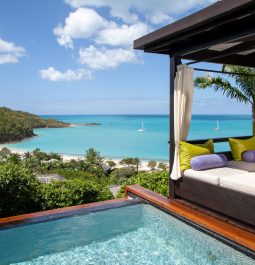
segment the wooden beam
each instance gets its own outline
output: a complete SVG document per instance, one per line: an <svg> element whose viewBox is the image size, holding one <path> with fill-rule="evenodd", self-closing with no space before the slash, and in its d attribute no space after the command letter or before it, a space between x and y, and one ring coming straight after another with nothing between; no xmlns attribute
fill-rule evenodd
<svg viewBox="0 0 255 265"><path fill-rule="evenodd" d="M254 68L255 66L255 54L253 53L254 54L244 55L234 55L227 57L226 57L211 61L209 61L213 63L224 64L228 64L235 65L239 66L250 67Z"/></svg>
<svg viewBox="0 0 255 265"><path fill-rule="evenodd" d="M200 51L193 54L190 54L182 57L182 59L190 60L194 60L195 62L193 63L204 62L208 62L222 64L228 64L242 66L250 67L254 67L255 57L254 53L248 55L244 55L236 54L226 56L222 58L219 58L222 56L219 56L220 52L209 50L205 50L207 51Z"/></svg>
<svg viewBox="0 0 255 265"><path fill-rule="evenodd" d="M170 37L161 40L160 42L156 42L155 44L149 44L144 46L144 51L147 52L160 52L162 48L164 48L168 47L168 51L170 49L171 45L173 45L176 43L183 45L189 45L188 41L189 42L192 43L193 39L192 38L196 35L200 34L205 35L203 34L208 34L209 36L213 34L217 36L218 35L220 35L221 31L221 27L225 27L227 23L231 23L233 25L237 20L238 19L234 16L229 18L222 21L218 21L212 24L212 23L208 24L205 26L198 29L195 29L187 33L182 34L178 37L168 38Z"/></svg>
<svg viewBox="0 0 255 265"><path fill-rule="evenodd" d="M240 136L234 137L236 136L224 138L214 138L212 139L214 143L217 143L228 142L229 138L233 138L241 140L245 140L250 138L253 136L252 135L248 136ZM189 140L186 142L193 144L202 144L208 140L209 139L200 139L198 140Z"/></svg>
<svg viewBox="0 0 255 265"><path fill-rule="evenodd" d="M210 69L196 68L192 68L196 71L204 72L209 73L207 72L214 73L223 74L235 76L242 76L251 77L255 77L255 74L241 73L230 72L224 71L214 70Z"/></svg>
<svg viewBox="0 0 255 265"><path fill-rule="evenodd" d="M176 60L175 58L170 56L170 77L169 75L170 81L170 104L169 108L170 116L170 124L169 137L170 141L169 154L169 168L170 166L169 175L169 197L171 198L175 198L175 184L174 180L171 179L170 175L173 167L174 159L175 148L174 123L174 82L176 71Z"/></svg>
<svg viewBox="0 0 255 265"><path fill-rule="evenodd" d="M200 61L213 62L217 62L217 60L232 56L232 55L237 56L245 56L244 59L246 59L246 55L241 55L238 53L244 52L242 51L253 50L255 47L255 41L251 41L253 42L246 42L242 43L230 48L220 51L209 50L210 53L214 55L208 56L208 54L205 50L199 57L199 63ZM196 56L196 53L189 54L193 59L194 57L192 56ZM191 62L194 63L196 62Z"/></svg>
<svg viewBox="0 0 255 265"><path fill-rule="evenodd" d="M250 16L243 21L239 21L239 25L237 24L230 24L225 27L217 28L213 31L209 31L203 34L201 34L190 39L190 41L182 44L178 42L173 46L171 48L171 55L176 56L184 57L189 54L207 49L213 46L224 43L229 42L237 42L241 39L245 37L255 37L255 27L253 26L255 23L255 16Z"/></svg>

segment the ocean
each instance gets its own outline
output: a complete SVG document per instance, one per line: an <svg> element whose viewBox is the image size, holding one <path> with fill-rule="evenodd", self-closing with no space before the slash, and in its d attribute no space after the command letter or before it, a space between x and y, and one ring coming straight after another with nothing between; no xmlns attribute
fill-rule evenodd
<svg viewBox="0 0 255 265"><path fill-rule="evenodd" d="M62 154L79 155L83 155L88 148L92 147L101 153L102 156L112 158L135 157L146 160L152 159L166 161L168 160L169 121L169 115L43 115L42 118L50 118L59 120L73 124L100 123L100 126L78 126L67 128L62 128L56 129L52 128L46 129L37 129L33 131L39 136L17 143L5 145L15 149L26 150L31 151L36 148L40 148L42 151L49 152L53 151ZM190 130L189 139L202 139L251 135L252 132L251 115L193 115ZM215 150L229 150L228 144L218 144ZM220 131L213 130L217 125L217 119L219 121ZM142 127L142 122L144 125L144 133L137 130Z"/></svg>

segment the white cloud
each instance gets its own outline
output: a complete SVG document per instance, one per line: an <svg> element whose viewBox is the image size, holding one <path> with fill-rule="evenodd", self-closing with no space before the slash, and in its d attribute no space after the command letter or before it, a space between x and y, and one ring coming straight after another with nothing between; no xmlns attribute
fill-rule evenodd
<svg viewBox="0 0 255 265"><path fill-rule="evenodd" d="M73 49L75 39L80 39L86 41L83 49L79 47L79 57L78 62L92 71L115 68L124 63L142 63L138 57L136 52L131 49L134 40L147 34L153 30L153 25L172 22L174 18L192 9L197 10L217 0L182 0L176 1L154 0L138 1L140 0L66 0L64 1L74 9L68 16L63 24L59 24L54 30L58 43L62 46ZM66 80L66 73L62 73L52 68L50 72L51 79ZM76 72L71 71L73 74L71 79L77 79ZM103 11L102 7L106 8Z"/></svg>
<svg viewBox="0 0 255 265"><path fill-rule="evenodd" d="M175 20L168 15L160 11L156 10L152 12L146 16L147 20L151 22L153 24L170 23L174 21Z"/></svg>
<svg viewBox="0 0 255 265"><path fill-rule="evenodd" d="M17 46L13 43L12 42L8 42L0 38L0 64L15 63L17 63L20 57L24 56L26 51L23 47Z"/></svg>
<svg viewBox="0 0 255 265"><path fill-rule="evenodd" d="M108 26L108 22L95 11L93 9L85 8L80 8L75 11L70 13L68 17L65 20L65 25L60 24L55 28L53 32L57 37L58 43L63 46L70 48L73 48L73 39L82 38L88 38L96 34L98 30L107 26Z"/></svg>
<svg viewBox="0 0 255 265"><path fill-rule="evenodd" d="M39 70L39 73L42 79L44 79L56 82L57 81L72 81L84 79L90 80L93 79L92 73L90 70L80 69L76 71L71 70L69 69L65 72L63 72L56 70L52 67L47 68L49 69L45 69Z"/></svg>
<svg viewBox="0 0 255 265"><path fill-rule="evenodd" d="M99 31L97 36L95 40L97 44L105 44L115 46L131 46L134 40L148 33L149 31L149 27L144 23L139 22L129 26L125 24L119 27L118 26L106 28Z"/></svg>
<svg viewBox="0 0 255 265"><path fill-rule="evenodd" d="M102 44L117 46L131 46L133 41L133 40L146 34L149 32L149 28L146 24L141 22L137 22L130 26L125 24L120 26L112 21L108 21L100 16L97 12L92 9L86 8L80 8L75 11L70 13L66 19L64 25L60 24L53 31L57 38L58 43L62 46L73 49L73 39L85 39L89 38L97 43Z"/></svg>
<svg viewBox="0 0 255 265"><path fill-rule="evenodd" d="M120 48L116 49L108 49L104 48L98 49L92 45L91 45L87 48L81 48L79 52L80 57L78 61L82 64L86 64L90 69L99 70L107 69L111 68L115 68L119 65L125 63L139 63L141 62L138 58L136 54L133 50L128 50Z"/></svg>
<svg viewBox="0 0 255 265"><path fill-rule="evenodd" d="M218 0L180 0L176 1L170 0L169 1L163 0L146 0L142 1L136 0L118 0L120 1L112 0L65 0L65 2L74 8L83 7L93 7L97 8L102 7L110 7L110 12L112 16L122 18L125 22L129 23L134 22L138 20L137 11L139 12L146 13L148 17L151 17L156 10L161 13L161 21L164 22L167 20L162 20L163 16L168 16L172 17L188 11L192 9L200 9ZM157 25L159 20L154 18L150 21L153 23L153 20Z"/></svg>
<svg viewBox="0 0 255 265"><path fill-rule="evenodd" d="M138 15L134 13L129 11L128 4L129 6L128 1L124 1L108 0L110 1L104 0L65 0L65 2L74 8L85 7L93 7L98 8L106 6L110 7L110 12L111 16L119 18L128 23L130 23L138 21L139 19Z"/></svg>

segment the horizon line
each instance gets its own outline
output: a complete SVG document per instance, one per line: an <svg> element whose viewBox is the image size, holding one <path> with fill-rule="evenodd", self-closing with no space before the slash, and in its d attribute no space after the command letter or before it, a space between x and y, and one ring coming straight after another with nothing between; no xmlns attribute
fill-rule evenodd
<svg viewBox="0 0 255 265"><path fill-rule="evenodd" d="M133 114L122 113L118 114L38 114L36 115L43 116L56 116L54 115L61 116L96 116L121 116L119 115L128 116L126 115L133 116L147 116L170 116L170 114L149 114L151 113L145 114ZM198 116L196 115L205 116L222 116L226 115L237 116L241 116L245 115L250 116L253 114L235 114L237 113L231 114L230 113L224 114L201 114L195 113L191 115L194 116Z"/></svg>

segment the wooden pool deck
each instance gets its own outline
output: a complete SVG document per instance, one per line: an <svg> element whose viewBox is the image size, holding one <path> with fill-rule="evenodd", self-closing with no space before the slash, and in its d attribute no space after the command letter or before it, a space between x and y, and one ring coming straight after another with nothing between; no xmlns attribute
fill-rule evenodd
<svg viewBox="0 0 255 265"><path fill-rule="evenodd" d="M183 218L201 227L229 240L253 251L255 251L255 230L238 224L228 219L204 210L194 205L187 203L183 201L175 200L170 200L163 196L142 187L138 185L133 185L126 188L126 195L131 197L135 195L136 196L143 199L148 201L157 206Z"/></svg>

